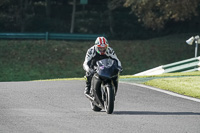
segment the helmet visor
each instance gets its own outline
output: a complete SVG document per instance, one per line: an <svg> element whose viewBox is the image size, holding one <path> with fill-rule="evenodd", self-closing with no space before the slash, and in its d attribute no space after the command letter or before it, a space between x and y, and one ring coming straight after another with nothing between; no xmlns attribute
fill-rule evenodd
<svg viewBox="0 0 200 133"><path fill-rule="evenodd" d="M98 47L99 52L104 53L106 52L106 47Z"/></svg>

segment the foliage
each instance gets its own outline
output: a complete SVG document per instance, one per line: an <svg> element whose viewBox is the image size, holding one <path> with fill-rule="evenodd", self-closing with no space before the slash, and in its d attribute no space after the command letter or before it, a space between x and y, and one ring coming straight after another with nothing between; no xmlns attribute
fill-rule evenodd
<svg viewBox="0 0 200 133"><path fill-rule="evenodd" d="M163 28L164 28L165 24L171 20L178 21L185 21L186 19L190 19L194 16L197 16L198 14L197 9L198 11L199 4L199 0L126 0L125 6L127 7L131 6L132 11L138 16L138 21L142 22L146 27L151 28L155 30L159 30Z"/></svg>
<svg viewBox="0 0 200 133"><path fill-rule="evenodd" d="M168 0L167 1L161 0L105 0L88 0L88 5L81 5L77 0L76 11L74 33L91 34L105 34L110 40L110 38L119 40L124 39L128 40L139 39L147 39L160 36L167 35L172 33L176 33L197 32L200 30L200 19L197 15L199 14L199 10L196 10L199 8L199 4L198 0L184 0L182 1ZM0 0L0 28L1 32L45 32L70 33L72 9L71 0ZM130 14L131 10L135 13ZM161 29L159 30L153 30L151 29ZM124 2L127 7L124 7Z"/></svg>
<svg viewBox="0 0 200 133"><path fill-rule="evenodd" d="M22 0L18 1L12 0L4 0L3 2L2 0L0 4L1 10L0 18L6 21L4 24L5 28L7 29L11 28L15 28L23 32L25 31L25 28L30 18L32 18L34 15L33 1L31 0Z"/></svg>

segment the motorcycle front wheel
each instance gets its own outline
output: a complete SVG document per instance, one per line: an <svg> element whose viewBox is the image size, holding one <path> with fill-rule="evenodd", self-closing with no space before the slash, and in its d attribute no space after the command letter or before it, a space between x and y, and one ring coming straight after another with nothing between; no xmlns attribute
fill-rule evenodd
<svg viewBox="0 0 200 133"><path fill-rule="evenodd" d="M112 114L114 109L114 91L112 87L112 85L106 85L105 90L105 99L104 104L105 110L107 114Z"/></svg>

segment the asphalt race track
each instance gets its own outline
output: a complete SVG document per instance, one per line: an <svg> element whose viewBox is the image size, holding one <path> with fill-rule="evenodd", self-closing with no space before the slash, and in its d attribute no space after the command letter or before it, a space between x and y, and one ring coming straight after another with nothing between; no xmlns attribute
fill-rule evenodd
<svg viewBox="0 0 200 133"><path fill-rule="evenodd" d="M84 81L78 81L41 81L19 82L0 82L0 133L200 133L200 103L182 98L176 97L149 89L128 84L120 83L119 86L119 90L116 99L114 113L108 116L105 111L97 112L93 112L90 108L89 100L83 94L85 84Z"/></svg>

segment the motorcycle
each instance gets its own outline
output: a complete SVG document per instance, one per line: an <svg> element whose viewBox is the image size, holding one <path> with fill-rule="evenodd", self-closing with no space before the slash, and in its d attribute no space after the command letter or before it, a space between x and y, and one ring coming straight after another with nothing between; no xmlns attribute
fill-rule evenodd
<svg viewBox="0 0 200 133"><path fill-rule="evenodd" d="M103 59L96 62L95 72L93 76L91 81L91 85L90 94L85 94L88 99L90 100L90 104L93 111L100 111L104 108L107 114L112 114L114 109L114 103L116 94L116 90L117 91L113 81L116 80L118 80L118 77L122 69L118 67L117 62L118 61L109 58L107 59Z"/></svg>

